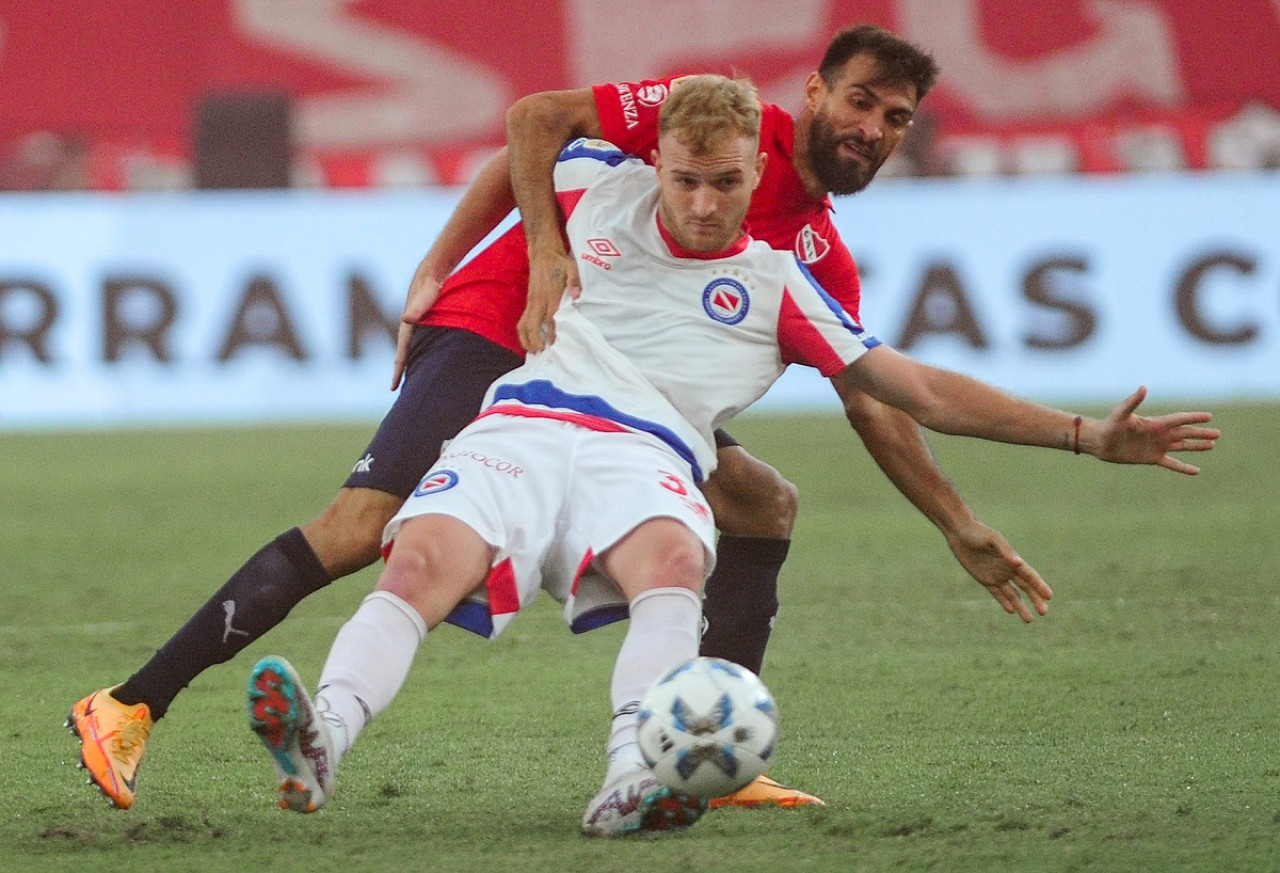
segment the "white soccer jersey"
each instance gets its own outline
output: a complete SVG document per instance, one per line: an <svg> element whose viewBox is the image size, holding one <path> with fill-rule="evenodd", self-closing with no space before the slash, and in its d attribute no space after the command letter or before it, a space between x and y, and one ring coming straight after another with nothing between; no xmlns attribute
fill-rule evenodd
<svg viewBox="0 0 1280 873"><path fill-rule="evenodd" d="M566 295L556 315L556 342L492 385L484 412L574 419L590 427L642 431L659 437L687 462L696 481L708 476L716 463L713 430L760 398L791 362L809 365L831 377L877 344L814 280L793 255L747 239L725 252L710 256L680 251L657 222L658 184L653 168L599 140L577 140L564 150L554 172L571 249L577 259L583 293L575 300Z"/></svg>

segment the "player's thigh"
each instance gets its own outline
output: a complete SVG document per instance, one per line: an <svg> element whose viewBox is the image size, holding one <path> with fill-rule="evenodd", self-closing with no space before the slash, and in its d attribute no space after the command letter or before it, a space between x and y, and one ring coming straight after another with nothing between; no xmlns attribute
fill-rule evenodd
<svg viewBox="0 0 1280 873"><path fill-rule="evenodd" d="M595 434L590 449L579 454L567 504L569 522L565 539L567 552L596 555L598 565L629 598L655 580L669 578L669 582L697 589L714 561L714 526L709 506L691 478L688 467L654 439L626 434ZM618 554L617 549L630 537L632 541Z"/></svg>
<svg viewBox="0 0 1280 873"><path fill-rule="evenodd" d="M717 451L717 468L701 487L714 512L717 526L723 534L784 539L790 537L798 509L798 489L770 465L752 456L737 443L720 446Z"/></svg>
<svg viewBox="0 0 1280 873"><path fill-rule="evenodd" d="M473 590L483 582L493 561L494 549L480 534L464 522L448 515L428 514L408 518L400 527L377 587L395 594L413 606L423 617L429 629L434 628Z"/></svg>
<svg viewBox="0 0 1280 873"><path fill-rule="evenodd" d="M414 329L403 385L368 446L356 461L344 485L348 488L372 488L405 500L439 456L442 447L475 417L490 383L520 364L522 359L505 348L468 331L453 328L421 327Z"/></svg>
<svg viewBox="0 0 1280 873"><path fill-rule="evenodd" d="M683 587L699 593L707 572L707 557L703 542L687 524L668 517L659 517L645 520L606 551L601 561L604 571L616 584L629 601L645 591L658 587Z"/></svg>

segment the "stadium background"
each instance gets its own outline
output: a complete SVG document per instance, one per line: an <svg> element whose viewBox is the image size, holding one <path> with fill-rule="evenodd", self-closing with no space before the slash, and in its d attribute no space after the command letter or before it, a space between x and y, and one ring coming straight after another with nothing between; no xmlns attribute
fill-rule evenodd
<svg viewBox="0 0 1280 873"><path fill-rule="evenodd" d="M391 334L409 276L474 168L501 142L504 107L527 91L706 69L748 73L769 99L795 111L802 83L834 29L860 20L885 24L931 49L944 67L941 82L899 156L866 193L836 203L838 224L864 271L864 320L875 333L919 356L1044 399L1109 401L1144 381L1159 399L1280 399L1280 1L1239 0L1229 9L1190 0L949 0L728 0L620 5L597 0L533 0L501 9L473 0L441 4L391 0L130 0L125 3L0 1L0 233L0 428L187 422L378 417L390 401ZM764 403L779 409L830 407L829 390L807 373L790 374Z"/></svg>

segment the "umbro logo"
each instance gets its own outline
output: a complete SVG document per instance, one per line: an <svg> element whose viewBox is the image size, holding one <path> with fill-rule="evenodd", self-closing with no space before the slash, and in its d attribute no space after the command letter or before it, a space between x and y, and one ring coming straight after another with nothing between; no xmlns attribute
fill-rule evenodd
<svg viewBox="0 0 1280 873"><path fill-rule="evenodd" d="M586 243L596 255L603 257L616 257L621 256L621 252L612 241L606 238L593 238L587 240Z"/></svg>
<svg viewBox="0 0 1280 873"><path fill-rule="evenodd" d="M587 246L592 250L588 252L584 252L580 255L581 259L605 270L610 270L613 266L603 258L619 258L622 254L612 241L606 238L593 238L586 241Z"/></svg>

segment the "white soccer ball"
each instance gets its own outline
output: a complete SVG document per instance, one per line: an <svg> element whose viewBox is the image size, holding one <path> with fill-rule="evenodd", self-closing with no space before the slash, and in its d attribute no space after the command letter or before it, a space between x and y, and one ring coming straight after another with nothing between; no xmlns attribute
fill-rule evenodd
<svg viewBox="0 0 1280 873"><path fill-rule="evenodd" d="M658 778L666 787L700 798L711 799L726 796L742 788L764 772L777 744L779 719L775 701L763 682L752 671L724 659L699 657L667 672L654 683L640 703L638 740L641 753Z"/></svg>

